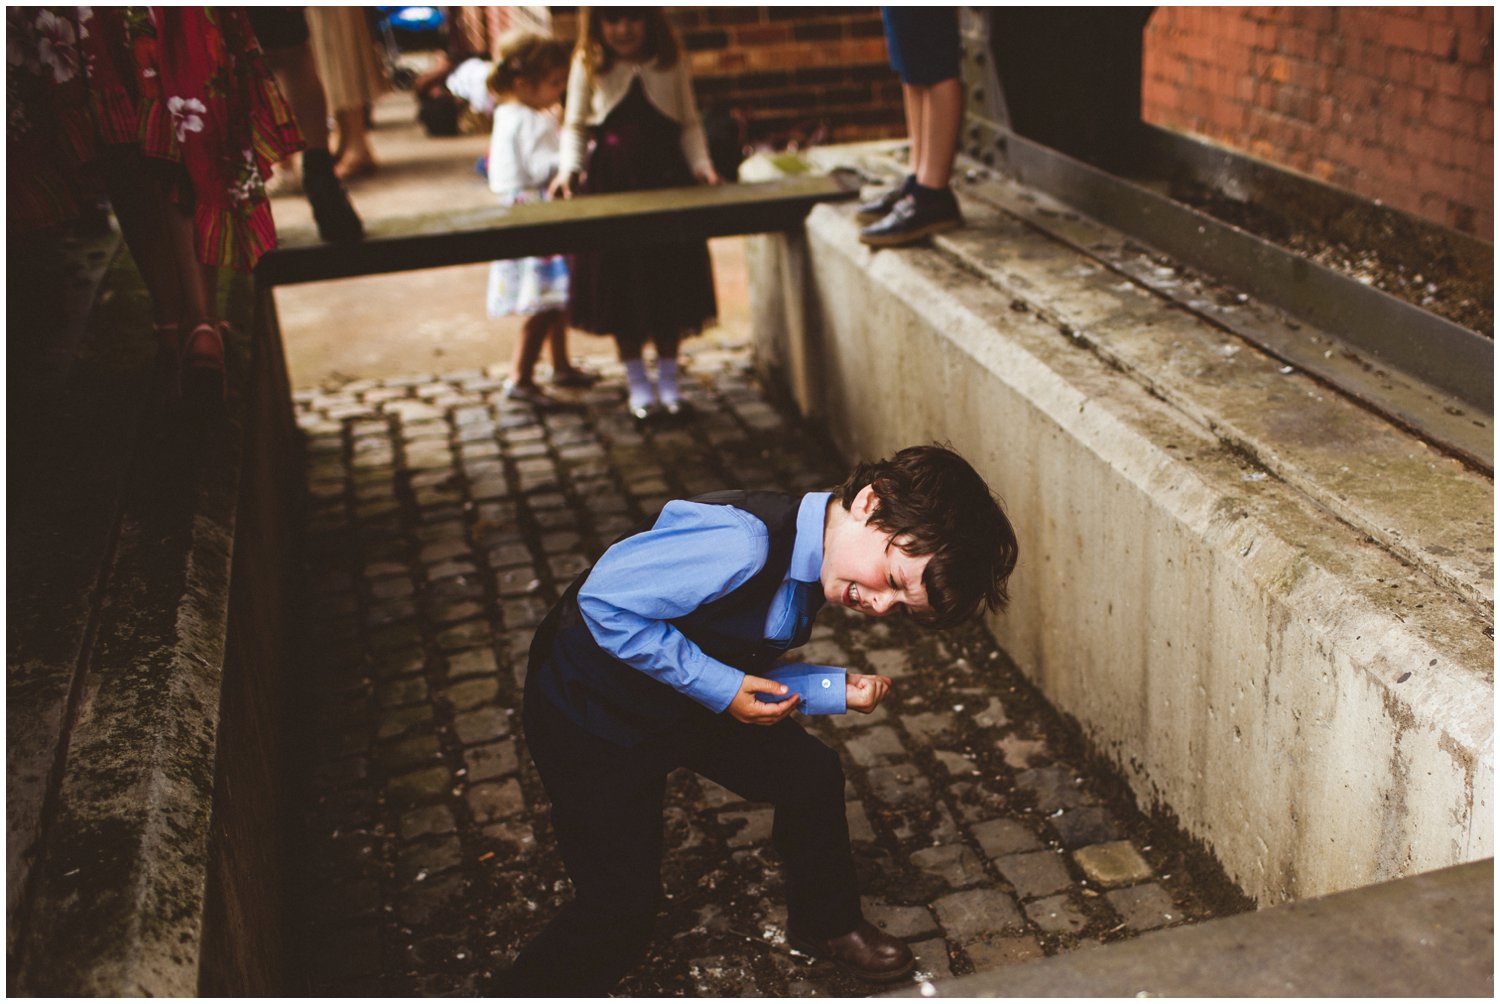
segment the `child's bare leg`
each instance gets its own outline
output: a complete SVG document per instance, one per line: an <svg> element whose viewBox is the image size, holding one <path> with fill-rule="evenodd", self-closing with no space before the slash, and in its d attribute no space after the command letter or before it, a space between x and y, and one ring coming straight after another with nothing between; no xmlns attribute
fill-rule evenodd
<svg viewBox="0 0 1500 1004"><path fill-rule="evenodd" d="M551 328L550 312L545 311L527 317L517 342L512 364L511 377L507 382L506 395L513 399L524 401L543 407L555 405L556 401L535 385L534 370Z"/></svg>
<svg viewBox="0 0 1500 1004"><path fill-rule="evenodd" d="M549 323L546 339L550 354L554 375L565 373L574 369L568 355L566 314L560 310L548 311Z"/></svg>
<svg viewBox="0 0 1500 1004"><path fill-rule="evenodd" d="M517 341L512 365L511 380L514 385L530 387L535 385L534 370L544 344L550 332L550 311L528 316L523 325L521 336Z"/></svg>
<svg viewBox="0 0 1500 1004"><path fill-rule="evenodd" d="M923 130L925 105L919 88L903 83L902 88L903 103L909 144L909 173L915 177L919 177L923 159L925 137Z"/></svg>
<svg viewBox="0 0 1500 1004"><path fill-rule="evenodd" d="M183 291L167 227L167 197L158 180L151 177L141 155L123 150L101 157L100 164L112 206L128 246L149 292L154 321L159 331L171 330L173 336L170 348L175 351L175 332L184 312Z"/></svg>
<svg viewBox="0 0 1500 1004"><path fill-rule="evenodd" d="M574 365L569 357L567 341L568 331L568 318L566 312L560 309L551 312L554 318L548 336L553 371L552 384L560 386L582 388L591 387L598 379L598 375Z"/></svg>
<svg viewBox="0 0 1500 1004"><path fill-rule="evenodd" d="M917 118L919 133L914 133L913 152L920 152L920 161L914 157L913 164L918 183L928 188L941 189L949 186L961 126L963 96L960 81L954 77L926 87L905 89L918 91L920 108Z"/></svg>
<svg viewBox="0 0 1500 1004"><path fill-rule="evenodd" d="M102 159L105 181L123 230L152 298L155 325L160 348L192 369L221 375L209 377L208 384L222 394L223 338L215 323L216 272L200 264L196 252L196 238L191 210L172 202L170 180L136 153L121 151Z"/></svg>
<svg viewBox="0 0 1500 1004"><path fill-rule="evenodd" d="M222 394L222 374L224 363L224 347L221 332L215 320L216 308L213 297L217 284L217 274L200 263L196 255L192 213L169 202L163 208L173 263L178 272L182 301L179 332L185 385L188 373L201 370L205 375L205 393L216 386L215 394Z"/></svg>

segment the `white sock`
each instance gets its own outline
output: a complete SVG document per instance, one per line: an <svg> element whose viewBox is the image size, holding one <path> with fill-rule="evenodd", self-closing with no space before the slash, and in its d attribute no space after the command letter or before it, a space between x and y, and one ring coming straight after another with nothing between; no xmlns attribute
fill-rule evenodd
<svg viewBox="0 0 1500 1004"><path fill-rule="evenodd" d="M644 361L639 358L623 361L629 390L629 408L634 409L647 406L656 401L656 392L646 371Z"/></svg>
<svg viewBox="0 0 1500 1004"><path fill-rule="evenodd" d="M673 404L681 398L678 386L678 361L674 358L657 358L657 386L661 401L665 404Z"/></svg>

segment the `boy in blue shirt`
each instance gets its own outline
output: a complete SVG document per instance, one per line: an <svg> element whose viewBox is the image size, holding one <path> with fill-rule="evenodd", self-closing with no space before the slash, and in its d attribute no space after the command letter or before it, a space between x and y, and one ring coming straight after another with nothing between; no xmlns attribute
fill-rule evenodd
<svg viewBox="0 0 1500 1004"><path fill-rule="evenodd" d="M1017 554L1015 532L986 485L969 464L947 448L928 446L904 449L888 460L860 465L838 490L795 497L772 492L721 492L667 504L652 525L617 542L570 586L540 627L531 647L523 717L527 743L552 803L552 820L576 898L523 950L503 982L512 996L604 996L645 952L660 895L663 799L668 772L684 765L752 801L775 806L772 840L785 863L789 937L794 947L834 961L855 976L878 982L902 979L914 966L908 947L862 919L844 808L844 779L838 755L789 718L794 710L815 713L871 712L891 690L891 679L818 666L772 669L780 654L806 643L817 609L832 602L875 616L904 613L931 627L952 627L984 606L1000 610Z"/></svg>

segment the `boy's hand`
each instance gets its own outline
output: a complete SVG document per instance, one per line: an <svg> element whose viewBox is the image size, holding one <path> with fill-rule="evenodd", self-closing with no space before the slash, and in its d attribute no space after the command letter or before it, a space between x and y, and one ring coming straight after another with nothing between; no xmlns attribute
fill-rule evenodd
<svg viewBox="0 0 1500 1004"><path fill-rule="evenodd" d="M755 698L755 693L765 693L775 695L788 694L788 688L784 685L771 680L746 674L740 690L732 700L727 710L730 715L742 723L756 725L773 725L785 718L791 713L800 698L798 694L791 694L787 699L777 703L764 703Z"/></svg>
<svg viewBox="0 0 1500 1004"><path fill-rule="evenodd" d="M573 176L558 174L552 181L548 190L548 197L552 199L570 199L573 194L573 188L577 181Z"/></svg>
<svg viewBox="0 0 1500 1004"><path fill-rule="evenodd" d="M846 673L846 706L848 710L867 714L871 713L885 697L893 685L892 680L883 676Z"/></svg>
<svg viewBox="0 0 1500 1004"><path fill-rule="evenodd" d="M724 184L723 180L712 165L710 165L694 172L696 178L700 183L713 186Z"/></svg>

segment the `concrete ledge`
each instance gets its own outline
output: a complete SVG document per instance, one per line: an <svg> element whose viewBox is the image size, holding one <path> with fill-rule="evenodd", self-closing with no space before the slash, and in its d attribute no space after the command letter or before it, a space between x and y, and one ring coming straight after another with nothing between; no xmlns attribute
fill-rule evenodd
<svg viewBox="0 0 1500 1004"><path fill-rule="evenodd" d="M221 756L226 665L248 662L264 701L277 699L283 576L275 558L289 539L256 541L259 554L235 558L247 525L281 520L300 472L294 461L290 404L275 338L254 341L248 282L233 287L227 312L241 333L230 340L231 391L223 421L193 422L160 403L145 295L126 259L112 273L81 344L44 394L20 393L11 431L29 444L11 455L11 537L11 594L7 676L8 966L13 992L40 995L194 995L207 983L236 993L271 992L277 988L280 928L272 922L280 875L270 866L247 878L255 891L226 907L216 869L225 851L224 833L248 827L258 844L275 849L277 814L261 802L249 774ZM258 919L259 937L208 949L204 918L226 911ZM234 953L253 953L256 978L214 982L215 972L238 969ZM254 647L230 623L249 616L258 621ZM266 734L242 734L241 756L254 756ZM216 799L233 781L236 797ZM252 467L258 480L241 482Z"/></svg>
<svg viewBox="0 0 1500 1004"><path fill-rule="evenodd" d="M1493 854L1492 595L1487 561L1470 557L1492 543L1493 485L1280 367L1236 343L1229 369L1195 361L1191 345L1225 346L1225 334L1154 299L1064 245L1020 235L991 208L966 200L970 225L939 247L870 253L848 214L826 206L810 215L805 241L761 237L750 242L758 357L807 412L822 417L849 454L882 455L911 441L946 440L971 459L1006 499L1023 543L1010 612L991 625L1015 661L1125 775L1143 806L1168 812L1213 850L1232 878L1261 904L1316 896ZM1470 548L1454 560L1413 566L1412 552L1362 528L1399 517L1442 534L1459 525ZM1258 424L1282 449L1268 462L1230 430ZM1302 448L1321 439L1342 454L1334 484ZM1407 512L1407 489L1426 494L1427 507Z"/></svg>
<svg viewBox="0 0 1500 1004"><path fill-rule="evenodd" d="M898 996L981 997L1193 997L1197 996L1336 997L1494 997L1493 916L1494 867L1491 859L1334 895L1146 935L1137 939L928 985Z"/></svg>

